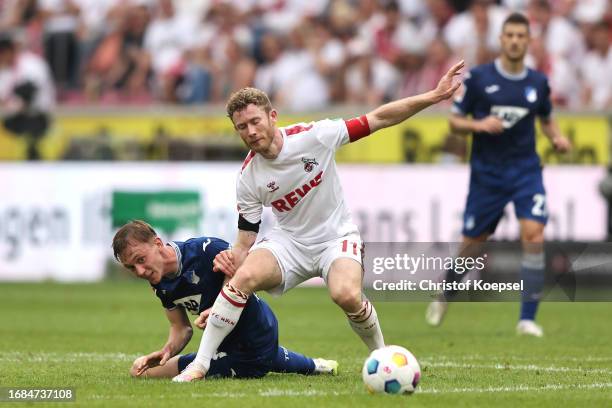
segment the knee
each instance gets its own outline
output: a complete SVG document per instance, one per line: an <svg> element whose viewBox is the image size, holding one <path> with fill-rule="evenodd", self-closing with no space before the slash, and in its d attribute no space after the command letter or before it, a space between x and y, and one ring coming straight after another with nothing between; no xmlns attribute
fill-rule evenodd
<svg viewBox="0 0 612 408"><path fill-rule="evenodd" d="M522 240L524 244L542 244L544 241L544 235L543 230L539 230L526 231L523 235Z"/></svg>
<svg viewBox="0 0 612 408"><path fill-rule="evenodd" d="M361 287L352 287L348 285L342 285L331 292L331 297L334 302L347 313L353 313L357 312L361 308L362 300Z"/></svg>
<svg viewBox="0 0 612 408"><path fill-rule="evenodd" d="M239 267L234 276L230 282L235 288L249 295L256 291L258 283L258 277L256 269L250 266L242 265L244 266Z"/></svg>

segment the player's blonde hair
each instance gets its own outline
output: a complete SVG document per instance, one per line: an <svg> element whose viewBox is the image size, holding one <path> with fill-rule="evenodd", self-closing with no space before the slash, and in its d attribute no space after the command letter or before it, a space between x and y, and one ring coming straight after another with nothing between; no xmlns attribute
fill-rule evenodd
<svg viewBox="0 0 612 408"><path fill-rule="evenodd" d="M268 114L272 109L272 105L268 96L265 92L256 88L246 87L234 92L230 97L227 103L226 108L227 114L230 119L232 119L235 112L245 109L248 105L252 104L264 109Z"/></svg>
<svg viewBox="0 0 612 408"><path fill-rule="evenodd" d="M147 222L140 220L133 220L121 227L116 233L113 239L112 245L115 259L120 261L120 256L132 241L147 243L157 237L156 231Z"/></svg>

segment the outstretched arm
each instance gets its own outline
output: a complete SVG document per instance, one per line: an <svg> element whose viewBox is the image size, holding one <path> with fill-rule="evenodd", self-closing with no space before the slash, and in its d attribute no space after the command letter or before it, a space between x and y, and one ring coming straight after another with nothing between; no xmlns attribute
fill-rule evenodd
<svg viewBox="0 0 612 408"><path fill-rule="evenodd" d="M464 60L452 66L449 70L440 80L437 86L434 90L421 94L401 99L385 104L366 114L367 121L369 125L370 134L380 129L392 126L402 122L424 109L443 100L450 98L462 83L454 78L459 75L461 70L464 66Z"/></svg>
<svg viewBox="0 0 612 408"><path fill-rule="evenodd" d="M162 349L153 352L145 356L140 356L134 363L133 368L133 375L140 376L150 368L165 364L169 359L179 353L187 344L191 338L193 330L184 309L178 307L171 310L166 310L166 315L170 323L170 329L168 339Z"/></svg>

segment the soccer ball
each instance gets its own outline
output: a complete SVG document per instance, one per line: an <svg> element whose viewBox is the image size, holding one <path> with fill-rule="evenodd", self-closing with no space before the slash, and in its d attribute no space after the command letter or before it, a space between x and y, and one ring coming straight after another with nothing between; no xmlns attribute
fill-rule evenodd
<svg viewBox="0 0 612 408"><path fill-rule="evenodd" d="M362 371L362 376L366 387L370 393L409 394L414 392L420 379L421 375L420 365L412 353L406 349L400 346L391 345L373 351L365 362Z"/></svg>

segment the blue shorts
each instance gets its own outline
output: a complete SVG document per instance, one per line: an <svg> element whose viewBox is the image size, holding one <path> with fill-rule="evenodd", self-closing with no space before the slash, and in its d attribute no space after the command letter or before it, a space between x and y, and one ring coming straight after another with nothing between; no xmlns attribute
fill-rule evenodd
<svg viewBox="0 0 612 408"><path fill-rule="evenodd" d="M468 195L465 209L462 234L466 237L476 237L486 233L493 234L499 221L504 213L504 209L509 202L513 202L517 219L530 219L546 225L548 217L546 205L546 195L543 183L541 167L528 170L520 170L516 169L511 173L496 174L472 170Z"/></svg>
<svg viewBox="0 0 612 408"><path fill-rule="evenodd" d="M273 360L276 356L277 345L273 350L255 354L247 355L243 353L230 353L218 352L216 358L211 359L211 364L209 370L206 375L206 379L213 378L259 378L264 376L273 369ZM196 353L191 353L179 357L178 364L179 373L181 372L196 358Z"/></svg>

